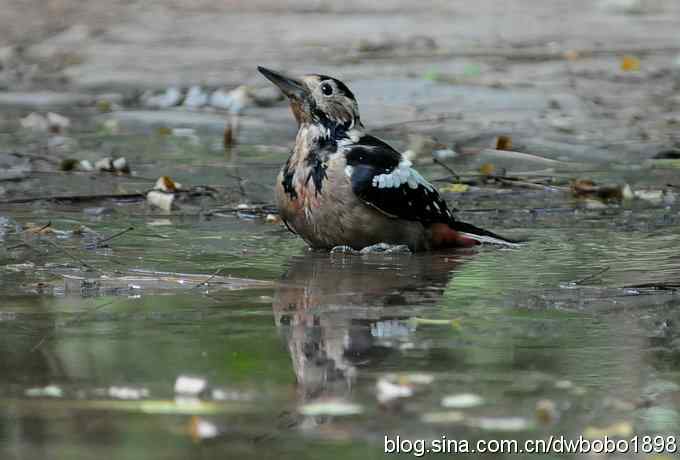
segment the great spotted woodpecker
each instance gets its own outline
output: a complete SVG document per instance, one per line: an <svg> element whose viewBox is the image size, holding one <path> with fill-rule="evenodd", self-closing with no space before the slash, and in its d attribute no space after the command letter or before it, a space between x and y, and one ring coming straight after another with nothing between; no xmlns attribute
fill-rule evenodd
<svg viewBox="0 0 680 460"><path fill-rule="evenodd" d="M413 168L411 162L382 140L366 133L361 121L357 102L352 92L343 82L325 75L310 75L295 79L262 67L257 69L288 97L293 114L299 126L294 149L279 174L276 183L276 195L281 217L286 226L314 248L329 249L338 246L348 246L358 250L378 243L403 244L416 251L453 247L468 247L483 243L514 245L512 241L485 230L457 220L434 186Z"/></svg>

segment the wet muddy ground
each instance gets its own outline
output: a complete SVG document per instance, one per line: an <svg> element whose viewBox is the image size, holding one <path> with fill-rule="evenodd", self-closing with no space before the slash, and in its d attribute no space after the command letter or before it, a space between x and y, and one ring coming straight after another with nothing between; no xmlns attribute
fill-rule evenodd
<svg viewBox="0 0 680 460"><path fill-rule="evenodd" d="M299 3L283 13L279 6L226 8L203 2L194 9L171 2L160 16L160 2L75 9L65 1L57 25L37 14L33 39L8 26L9 38L24 45L3 61L4 92L0 92L0 421L2 458L188 458L380 458L385 434L412 439L540 439L552 435L631 438L636 435L676 435L680 432L680 216L678 12L673 2L650 2L639 12L584 1L560 8L561 2L521 2L504 11L491 1L477 3L477 12L463 2L436 4L426 11L395 1L376 8ZM461 219L528 242L518 249L484 248L431 254L316 254L277 223L271 188L296 132L288 109L255 75L257 63L297 71L317 71L345 78L359 100L363 122L377 135L405 151L460 212ZM157 96L171 86L231 90L244 83L251 85L243 110L149 106L147 89ZM165 210L147 197L161 175L170 178L157 193L173 206ZM124 157L129 170L96 171L97 161ZM238 125L233 146L224 150L226 120ZM70 120L38 121L50 111ZM651 458L629 452L611 458ZM253 44L248 54L233 43ZM100 28L78 26L91 20Z"/></svg>

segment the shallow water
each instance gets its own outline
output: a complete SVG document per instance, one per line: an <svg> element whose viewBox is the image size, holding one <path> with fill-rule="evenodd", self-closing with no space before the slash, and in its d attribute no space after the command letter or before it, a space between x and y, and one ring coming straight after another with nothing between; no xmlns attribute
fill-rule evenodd
<svg viewBox="0 0 680 460"><path fill-rule="evenodd" d="M477 192L460 195L457 204L463 218L506 234L528 236L528 242L519 249L488 248L430 254L368 256L313 253L287 231L258 217L231 214L207 216L194 211L208 205L200 200L189 205L190 213L162 214L137 203L106 203L114 212L93 217L82 209L102 205L49 204L1 205L0 295L0 363L0 448L3 458L28 458L157 457L314 458L381 458L385 434L416 439L533 439L561 433L573 439L595 427L611 432L668 434L680 432L679 292L641 286L677 282L680 277L679 207L637 202L589 210L563 194L515 190L506 194ZM202 136L199 145L165 136L130 133L113 137L83 133L79 141L93 150L114 149L129 158L137 177L92 179L86 175L50 175L50 193L144 190L161 173L187 184L236 184L225 175L245 177L245 193L250 202L266 202L281 156L264 147L245 146L227 158L216 146L220 137ZM111 241L108 247L91 249L87 239L65 233L31 236L16 232L16 224L46 224L63 233L82 224L103 235L112 235L131 226L135 229ZM590 176L640 185L678 181L677 170L594 169ZM340 400L360 405L360 415L302 415L301 408L316 401ZM195 397L178 397L173 385L182 374L205 379L208 387ZM413 396L378 402L377 385L389 379L414 391ZM468 408L443 408L442 398L465 393L479 395L482 403ZM46 178L30 179L25 193L45 193L36 184ZM26 138L4 136L6 147L27 142ZM434 178L442 173L431 167L424 170Z"/></svg>

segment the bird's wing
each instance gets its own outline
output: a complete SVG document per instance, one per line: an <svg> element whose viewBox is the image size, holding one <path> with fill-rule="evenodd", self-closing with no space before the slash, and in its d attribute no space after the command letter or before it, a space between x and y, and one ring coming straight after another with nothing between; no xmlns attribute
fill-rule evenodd
<svg viewBox="0 0 680 460"><path fill-rule="evenodd" d="M363 135L355 142L344 147L347 164L347 173L350 177L353 191L361 200L390 217L425 223L455 223L452 212L434 187L413 168L411 162L386 143L370 135Z"/></svg>

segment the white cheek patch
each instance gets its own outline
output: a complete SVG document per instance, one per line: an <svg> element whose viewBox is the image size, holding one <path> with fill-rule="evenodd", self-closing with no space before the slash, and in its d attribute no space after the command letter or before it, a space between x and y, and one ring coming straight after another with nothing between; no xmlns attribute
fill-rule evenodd
<svg viewBox="0 0 680 460"><path fill-rule="evenodd" d="M372 186L379 188L397 188L407 183L409 187L413 189L417 189L421 185L429 190L434 190L434 187L421 176L412 166L411 160L403 159L391 172L374 176L372 180Z"/></svg>

